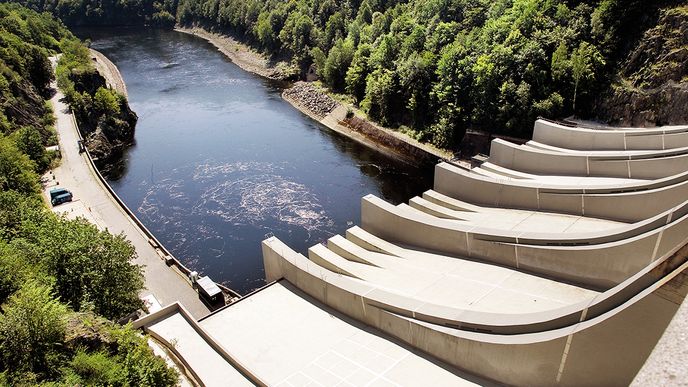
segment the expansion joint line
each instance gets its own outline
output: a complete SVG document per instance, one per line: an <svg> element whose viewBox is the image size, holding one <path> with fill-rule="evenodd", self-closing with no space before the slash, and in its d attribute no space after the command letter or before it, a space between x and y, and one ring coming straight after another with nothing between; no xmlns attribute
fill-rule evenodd
<svg viewBox="0 0 688 387"><path fill-rule="evenodd" d="M659 233L654 247L652 255L650 259L650 263L655 262L658 251L666 226L667 225L671 222L673 216L673 212L668 215L665 225Z"/></svg>
<svg viewBox="0 0 688 387"><path fill-rule="evenodd" d="M559 384L563 375L563 373L568 355L572 340L573 336L573 333L572 333L568 335L560 363L560 364L556 378L556 383Z"/></svg>
<svg viewBox="0 0 688 387"><path fill-rule="evenodd" d="M590 157L588 156L586 156L586 173L589 178L590 175Z"/></svg>
<svg viewBox="0 0 688 387"><path fill-rule="evenodd" d="M470 237L468 232L465 232L466 248L467 254L469 258L472 257L472 253L470 243Z"/></svg>
<svg viewBox="0 0 688 387"><path fill-rule="evenodd" d="M661 230L657 238L653 251L650 261L650 263L654 262L656 258L663 234L664 230Z"/></svg>

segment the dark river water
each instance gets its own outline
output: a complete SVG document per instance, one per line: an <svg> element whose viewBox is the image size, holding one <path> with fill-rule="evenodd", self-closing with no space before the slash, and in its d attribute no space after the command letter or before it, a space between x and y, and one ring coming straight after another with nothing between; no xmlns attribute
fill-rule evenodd
<svg viewBox="0 0 688 387"><path fill-rule="evenodd" d="M113 188L146 225L184 264L242 293L246 293L265 284L260 241L273 234L304 255L307 248L349 228L360 221L360 197L372 193L395 203L403 202L429 188L432 176L430 168L416 168L373 151L333 132L298 111L280 98L280 86L240 69L204 40L172 31L122 29L79 31L81 37L92 39L92 46L107 55L119 68L127 85L131 107L139 116L135 145L125 155L123 173L110 181Z"/></svg>

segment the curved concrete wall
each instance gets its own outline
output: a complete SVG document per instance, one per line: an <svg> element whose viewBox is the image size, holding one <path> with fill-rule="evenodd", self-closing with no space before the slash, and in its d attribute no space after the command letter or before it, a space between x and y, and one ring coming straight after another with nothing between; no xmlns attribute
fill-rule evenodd
<svg viewBox="0 0 688 387"><path fill-rule="evenodd" d="M532 140L545 144L579 150L659 150L684 147L688 146L688 132L680 129L625 130L608 131L574 127L570 127L542 120L536 120Z"/></svg>
<svg viewBox="0 0 688 387"><path fill-rule="evenodd" d="M361 219L363 229L381 238L408 246L460 257L482 260L554 277L560 280L596 288L606 288L622 282L651 262L668 254L680 244L688 233L688 202L676 210L636 227L630 226L613 233L590 233L565 235L514 232L476 227L467 227L457 222L403 210L369 194L362 199Z"/></svg>
<svg viewBox="0 0 688 387"><path fill-rule="evenodd" d="M544 174L601 177L613 177L639 179L659 179L679 174L688 170L688 153L684 152L677 155L674 151L641 155L625 155L621 151L620 154L603 156L553 152L530 147L521 146L498 139L494 139L491 144L489 162L513 170L535 174Z"/></svg>
<svg viewBox="0 0 688 387"><path fill-rule="evenodd" d="M396 337L448 363L473 373L505 383L521 385L550 385L556 383L567 385L591 384L620 385L629 383L646 358L688 290L674 279L687 269L685 263L660 280L623 303L591 319L582 319L562 328L545 330L535 333L506 335L466 331L459 326L443 325L418 319L418 310L427 310L427 316L442 314L441 310L424 309L417 301L407 299L327 271L318 267L274 238L263 241L263 254L268 281L284 278L320 301L350 316ZM671 287L673 299L667 299L663 293L666 286ZM403 315L404 311L413 311L411 315Z"/></svg>
<svg viewBox="0 0 688 387"><path fill-rule="evenodd" d="M669 131L673 132L688 131L688 125L669 125L645 128L635 127L622 127L612 126L591 122L573 122L570 126L597 130L616 131L645 131L649 132L656 131ZM543 121L548 122L552 122L557 123L556 121L546 120L548 119L543 119Z"/></svg>
<svg viewBox="0 0 688 387"><path fill-rule="evenodd" d="M267 386L264 380L248 367L229 353L220 343L201 327L198 323L180 303L176 302L133 322L133 328L137 329L141 328L161 342L183 362L186 368L190 370L196 380L204 385L210 379L216 381L222 377L228 385L244 385ZM185 338L197 342L191 345L186 349L192 349L202 353L182 353L177 349L175 344L153 330L149 328L161 321L174 317L175 315L179 316L193 333ZM219 356L224 360L215 364L234 369L216 370L200 374L196 372L199 367L193 367L191 363L197 363L213 356Z"/></svg>
<svg viewBox="0 0 688 387"><path fill-rule="evenodd" d="M439 163L435 169L434 190L449 197L475 204L488 206L536 210L571 214L629 222L634 222L649 218L680 204L688 197L688 181L676 182L676 176L649 184L621 187L598 187L592 188L555 186L551 187L543 187L533 182L500 180L474 174L447 163ZM675 184L662 185L668 180Z"/></svg>

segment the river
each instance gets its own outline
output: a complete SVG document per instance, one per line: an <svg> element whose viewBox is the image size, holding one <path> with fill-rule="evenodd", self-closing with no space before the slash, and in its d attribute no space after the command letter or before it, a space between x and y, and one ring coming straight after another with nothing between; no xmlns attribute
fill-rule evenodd
<svg viewBox="0 0 688 387"><path fill-rule="evenodd" d="M136 144L123 155L121 173L110 178L110 184L147 227L186 265L244 294L265 284L260 241L273 234L304 255L309 247L360 222L360 197L372 193L394 203L403 202L431 187L432 174L431 168L417 168L379 153L331 131L295 109L280 98L281 86L242 70L202 39L172 31L131 29L77 30L79 37L92 39L92 47L104 53L118 66L127 85L131 107L139 116L136 132Z"/></svg>

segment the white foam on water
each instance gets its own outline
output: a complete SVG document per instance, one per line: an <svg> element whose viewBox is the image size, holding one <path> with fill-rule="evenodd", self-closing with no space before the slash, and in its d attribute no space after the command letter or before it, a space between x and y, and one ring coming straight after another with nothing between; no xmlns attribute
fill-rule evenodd
<svg viewBox="0 0 688 387"><path fill-rule="evenodd" d="M269 219L275 219L282 223L302 228L310 234L312 231L329 229L334 225L334 221L328 217L315 195L309 191L305 185L291 181L280 175L272 174L260 174L216 183L210 187L202 194L201 198L194 208L194 213L198 214L205 211L235 225L247 225L260 226L269 223Z"/></svg>

